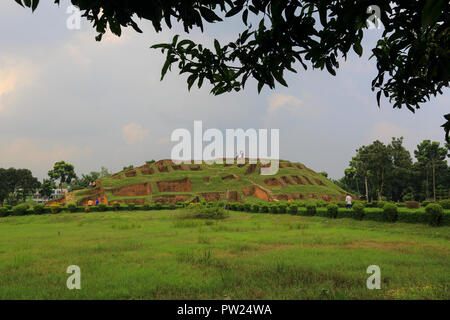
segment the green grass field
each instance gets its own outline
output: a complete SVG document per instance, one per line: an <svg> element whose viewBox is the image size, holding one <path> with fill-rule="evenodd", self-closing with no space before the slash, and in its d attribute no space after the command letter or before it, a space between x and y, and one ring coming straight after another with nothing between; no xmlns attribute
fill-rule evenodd
<svg viewBox="0 0 450 320"><path fill-rule="evenodd" d="M316 217L231 212L226 220L208 220L182 219L183 209L168 211L134 211L50 214L0 218L0 299L449 299L450 267L450 227L432 227L420 224L390 223ZM66 270L69 265L78 265L81 269L81 290L68 290L66 286L67 275ZM378 265L381 269L381 290L368 290L366 286L368 265Z"/></svg>

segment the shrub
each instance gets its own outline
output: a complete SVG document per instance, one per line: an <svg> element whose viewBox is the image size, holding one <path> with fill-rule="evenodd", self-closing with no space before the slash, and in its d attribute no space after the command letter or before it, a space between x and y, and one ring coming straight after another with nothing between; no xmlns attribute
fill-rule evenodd
<svg viewBox="0 0 450 320"><path fill-rule="evenodd" d="M423 201L422 201L420 205L423 207L426 207L429 203L430 205L431 201L425 200Z"/></svg>
<svg viewBox="0 0 450 320"><path fill-rule="evenodd" d="M250 212L251 210L251 204L247 203L243 205L243 208L245 212Z"/></svg>
<svg viewBox="0 0 450 320"><path fill-rule="evenodd" d="M383 212L384 220L390 222L395 222L398 218L398 209L396 205L392 203L386 203L383 208Z"/></svg>
<svg viewBox="0 0 450 320"><path fill-rule="evenodd" d="M258 204L254 204L252 207L252 212L256 213L260 211L260 205Z"/></svg>
<svg viewBox="0 0 450 320"><path fill-rule="evenodd" d="M172 210L176 209L176 205L174 203L170 203L168 206L169 211L170 210Z"/></svg>
<svg viewBox="0 0 450 320"><path fill-rule="evenodd" d="M354 216L354 218L358 220L362 220L364 218L365 212L365 208L363 204L359 202L356 202L352 207L353 212Z"/></svg>
<svg viewBox="0 0 450 320"><path fill-rule="evenodd" d="M327 203L328 204L325 200L320 199L316 201L316 206L319 207L327 207Z"/></svg>
<svg viewBox="0 0 450 320"><path fill-rule="evenodd" d="M276 205L271 205L269 209L270 211L270 213L274 213L274 214L278 213L278 206Z"/></svg>
<svg viewBox="0 0 450 320"><path fill-rule="evenodd" d="M0 206L0 217L4 217L8 215L9 209L8 211L7 207L2 206L1 208Z"/></svg>
<svg viewBox="0 0 450 320"><path fill-rule="evenodd" d="M328 216L334 219L337 218L338 210L338 206L336 204L332 203L331 203L327 205L327 208Z"/></svg>
<svg viewBox="0 0 450 320"><path fill-rule="evenodd" d="M185 218L208 219L217 219L215 220L224 219L228 217L228 216L227 212L222 208L217 206L212 207L202 206L204 205L199 205L197 206L192 206L188 207L187 213L181 216L181 218Z"/></svg>
<svg viewBox="0 0 450 320"><path fill-rule="evenodd" d="M315 215L317 211L317 207L316 204L312 203L308 203L307 205L306 203L306 215L310 216L314 216Z"/></svg>
<svg viewBox="0 0 450 320"><path fill-rule="evenodd" d="M262 204L260 207L260 212L263 213L267 213L269 212L269 208L267 204Z"/></svg>
<svg viewBox="0 0 450 320"><path fill-rule="evenodd" d="M42 204L36 204L33 208L33 213L36 214L43 214L45 211L45 206Z"/></svg>
<svg viewBox="0 0 450 320"><path fill-rule="evenodd" d="M405 202L413 201L414 199L414 194L412 193L405 193L407 194L403 195L402 200Z"/></svg>
<svg viewBox="0 0 450 320"><path fill-rule="evenodd" d="M85 207L85 209L84 209L86 213L90 212L90 207Z"/></svg>
<svg viewBox="0 0 450 320"><path fill-rule="evenodd" d="M135 210L135 206L136 207L134 203L128 203L127 208L128 206L128 210L132 211Z"/></svg>
<svg viewBox="0 0 450 320"><path fill-rule="evenodd" d="M406 201L405 203L405 207L409 209L416 209L420 207L420 203L416 201Z"/></svg>
<svg viewBox="0 0 450 320"><path fill-rule="evenodd" d="M378 201L377 204L378 208L384 208L384 207L386 203L385 201Z"/></svg>
<svg viewBox="0 0 450 320"><path fill-rule="evenodd" d="M23 203L24 204L21 204L17 205L12 208L12 215L17 216L25 215L26 214L28 209L28 205Z"/></svg>
<svg viewBox="0 0 450 320"><path fill-rule="evenodd" d="M77 211L77 206L73 203L72 203L67 206L67 207L69 211L69 212L73 213Z"/></svg>
<svg viewBox="0 0 450 320"><path fill-rule="evenodd" d="M157 210L161 210L162 208L162 204L160 202L156 202L153 206L154 209Z"/></svg>
<svg viewBox="0 0 450 320"><path fill-rule="evenodd" d="M443 208L440 204L431 203L425 208L426 214L427 214L429 219L429 223L434 226L438 226L441 224L443 215Z"/></svg>
<svg viewBox="0 0 450 320"><path fill-rule="evenodd" d="M340 208L345 208L346 204L345 201L336 201L335 204Z"/></svg>
<svg viewBox="0 0 450 320"><path fill-rule="evenodd" d="M380 207L378 205L378 201L374 201L370 202L367 202L366 204L366 208L376 208Z"/></svg>
<svg viewBox="0 0 450 320"><path fill-rule="evenodd" d="M145 211L150 210L151 210L151 205L148 203L144 203L143 206L143 210L147 210Z"/></svg>
<svg viewBox="0 0 450 320"><path fill-rule="evenodd" d="M289 208L289 213L293 214L297 214L298 213L298 209L297 205L293 204L291 204Z"/></svg>
<svg viewBox="0 0 450 320"><path fill-rule="evenodd" d="M278 205L278 212L281 213L286 213L287 211L287 205L283 203L282 203Z"/></svg>
<svg viewBox="0 0 450 320"><path fill-rule="evenodd" d="M120 207L120 203L118 202L114 202L111 204L114 210L117 211L118 211Z"/></svg>
<svg viewBox="0 0 450 320"><path fill-rule="evenodd" d="M53 215L54 214L61 212L61 206L58 204L52 204L48 207L50 207L50 211Z"/></svg>
<svg viewBox="0 0 450 320"><path fill-rule="evenodd" d="M450 209L450 199L447 199L439 201L439 206L440 204L443 208L444 209Z"/></svg>
<svg viewBox="0 0 450 320"><path fill-rule="evenodd" d="M107 205L103 203L100 203L98 206L98 211L102 212L107 211Z"/></svg>

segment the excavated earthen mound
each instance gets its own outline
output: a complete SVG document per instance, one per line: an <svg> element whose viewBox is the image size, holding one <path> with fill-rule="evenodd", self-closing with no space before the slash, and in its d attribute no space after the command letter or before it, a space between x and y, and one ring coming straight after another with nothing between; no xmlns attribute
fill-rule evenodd
<svg viewBox="0 0 450 320"><path fill-rule="evenodd" d="M158 181L157 184L159 192L185 192L192 191L190 179L186 178L182 179L169 181Z"/></svg>
<svg viewBox="0 0 450 320"><path fill-rule="evenodd" d="M260 176L260 168L272 166L270 162L264 163L266 159L261 159L256 163L251 163L247 157L244 164L238 163L235 158L233 164L225 165L220 165L208 163L176 163L167 159L145 164L139 167L131 168L101 179L95 189L86 189L82 191L76 191L65 197L67 202L85 204L90 200L105 203L111 197L110 201L133 202L137 204L147 201L167 203L174 203L182 201L240 201L254 201L256 197L262 201L271 201L305 199L342 200L347 193L331 182L299 163L292 163L284 160L280 161L280 168L277 174L272 176ZM101 182L106 188L106 194L103 188ZM320 185L320 193L316 190ZM228 199L224 196L226 192ZM227 159L223 159L225 164Z"/></svg>

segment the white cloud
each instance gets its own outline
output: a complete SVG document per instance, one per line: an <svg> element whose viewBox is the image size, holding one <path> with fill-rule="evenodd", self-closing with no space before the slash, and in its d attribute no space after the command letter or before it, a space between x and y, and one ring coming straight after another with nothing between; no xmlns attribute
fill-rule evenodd
<svg viewBox="0 0 450 320"><path fill-rule="evenodd" d="M122 127L122 135L127 144L134 144L143 141L143 140L149 133L149 131L145 129L140 125L135 123L130 123Z"/></svg>
<svg viewBox="0 0 450 320"><path fill-rule="evenodd" d="M268 110L269 114L273 114L278 110L282 108L295 109L302 107L303 103L301 100L291 95L287 95L281 94L275 93L277 94L272 94L269 98L269 105Z"/></svg>

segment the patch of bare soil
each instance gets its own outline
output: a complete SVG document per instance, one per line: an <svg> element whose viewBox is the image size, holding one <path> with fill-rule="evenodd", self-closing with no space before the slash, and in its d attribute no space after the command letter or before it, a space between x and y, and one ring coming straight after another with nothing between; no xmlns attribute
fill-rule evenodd
<svg viewBox="0 0 450 320"><path fill-rule="evenodd" d="M309 185L313 185L313 184L308 177L304 176L302 176L307 182Z"/></svg>
<svg viewBox="0 0 450 320"><path fill-rule="evenodd" d="M239 180L239 177L237 176L238 175L233 174L229 175L222 177L222 180Z"/></svg>
<svg viewBox="0 0 450 320"><path fill-rule="evenodd" d="M326 186L320 179L314 178L314 181L321 186Z"/></svg>
<svg viewBox="0 0 450 320"><path fill-rule="evenodd" d="M301 178L295 175L291 176L291 177L296 183L300 185L304 185L305 184Z"/></svg>
<svg viewBox="0 0 450 320"><path fill-rule="evenodd" d="M114 200L114 202L129 204L129 203L133 203L137 205L141 205L147 202L147 199L145 198L132 198L128 199L122 199Z"/></svg>
<svg viewBox="0 0 450 320"><path fill-rule="evenodd" d="M238 191L228 191L228 198L227 200L231 202L242 202L242 200L240 194L239 195Z"/></svg>
<svg viewBox="0 0 450 320"><path fill-rule="evenodd" d="M126 177L135 177L137 174L135 170L128 170L130 171L126 171L125 174Z"/></svg>
<svg viewBox="0 0 450 320"><path fill-rule="evenodd" d="M213 201L218 201L224 198L224 197L223 193L219 192L204 192L206 193L201 193L201 194L205 200L206 201L208 202Z"/></svg>
<svg viewBox="0 0 450 320"><path fill-rule="evenodd" d="M179 202L183 202L188 200L191 196L189 195L160 195L158 196L154 196L152 200L155 202L159 202L164 204L168 203L172 203L175 204Z"/></svg>
<svg viewBox="0 0 450 320"><path fill-rule="evenodd" d="M269 194L266 191L255 185L249 185L251 186L244 187L242 190L243 194L246 196L254 196L263 200L267 201L271 201L273 200Z"/></svg>
<svg viewBox="0 0 450 320"><path fill-rule="evenodd" d="M183 179L170 181L158 181L157 184L159 192L187 192L192 191L191 183L190 179L186 178Z"/></svg>
<svg viewBox="0 0 450 320"><path fill-rule="evenodd" d="M151 195L152 193L151 186L152 185L148 182L144 183L125 186L120 188L116 188L111 190L114 196L136 196Z"/></svg>
<svg viewBox="0 0 450 320"><path fill-rule="evenodd" d="M284 176L281 177L281 178L284 183L287 184L292 185L294 184L288 177Z"/></svg>
<svg viewBox="0 0 450 320"><path fill-rule="evenodd" d="M280 186L278 187L284 186L284 183L279 180L276 178L266 178L264 181L266 185L271 186Z"/></svg>
<svg viewBox="0 0 450 320"><path fill-rule="evenodd" d="M108 203L108 202L104 193L105 192L103 192L98 193L98 194L83 198L82 199L78 201L77 205L80 206L87 206L89 201L91 200L94 204L98 199L99 201L99 203L103 203L107 205Z"/></svg>
<svg viewBox="0 0 450 320"><path fill-rule="evenodd" d="M245 175L251 174L255 172L257 168L257 164L250 164L246 170L245 173Z"/></svg>

